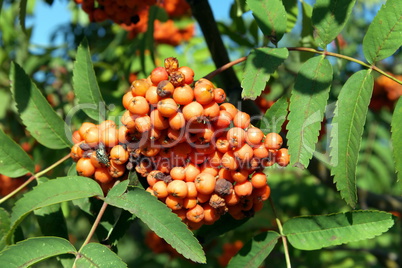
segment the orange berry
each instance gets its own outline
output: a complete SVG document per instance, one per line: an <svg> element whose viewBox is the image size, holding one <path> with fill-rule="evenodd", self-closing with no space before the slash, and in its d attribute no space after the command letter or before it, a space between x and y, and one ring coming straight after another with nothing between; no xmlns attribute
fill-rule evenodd
<svg viewBox="0 0 402 268"><path fill-rule="evenodd" d="M271 149L275 150L280 149L283 143L283 139L282 138L279 134L275 133L268 133L265 138L264 144L267 149L269 150Z"/></svg>
<svg viewBox="0 0 402 268"><path fill-rule="evenodd" d="M251 182L247 180L247 181L242 182L240 183L236 183L234 186L234 190L237 196L238 195L239 197L243 197L251 195L253 190L253 187Z"/></svg>
<svg viewBox="0 0 402 268"><path fill-rule="evenodd" d="M251 177L251 182L254 188L260 188L265 186L266 184L267 186L267 177L265 173L261 172L255 172Z"/></svg>
<svg viewBox="0 0 402 268"><path fill-rule="evenodd" d="M157 87L155 86L151 86L147 91L145 97L149 104L154 105L155 105L162 99L157 93Z"/></svg>
<svg viewBox="0 0 402 268"><path fill-rule="evenodd" d="M166 197L165 202L167 206L173 210L179 210L183 208L183 199L181 198L170 195Z"/></svg>
<svg viewBox="0 0 402 268"><path fill-rule="evenodd" d="M200 173L195 179L195 185L197 189L197 192L207 195L213 193L215 186L216 180L214 176L208 173Z"/></svg>
<svg viewBox="0 0 402 268"><path fill-rule="evenodd" d="M169 194L175 197L181 198L185 198L187 196L188 190L187 185L184 181L180 180L173 180L168 184L167 189Z"/></svg>
<svg viewBox="0 0 402 268"><path fill-rule="evenodd" d="M185 127L185 124L186 122L184 118L184 115L180 111L169 117L169 124L171 128L175 130L179 130Z"/></svg>
<svg viewBox="0 0 402 268"><path fill-rule="evenodd" d="M90 177L95 173L95 168L92 164L90 159L88 158L80 158L77 162L76 166L76 170L79 176Z"/></svg>
<svg viewBox="0 0 402 268"><path fill-rule="evenodd" d="M132 82L131 86L131 90L132 96L140 96L145 97L146 93L150 86L150 85L147 80L148 79L140 79Z"/></svg>
<svg viewBox="0 0 402 268"><path fill-rule="evenodd" d="M279 165L284 167L288 165L290 161L290 156L287 148L280 148L276 153L276 161L278 164Z"/></svg>
<svg viewBox="0 0 402 268"><path fill-rule="evenodd" d="M231 147L241 147L244 145L246 136L246 132L241 128L237 127L232 127L234 128L229 129L227 133L227 140L228 140Z"/></svg>
<svg viewBox="0 0 402 268"><path fill-rule="evenodd" d="M126 163L128 161L129 155L128 151L124 149L125 148L121 145L117 145L113 147L110 152L110 160L119 165Z"/></svg>
<svg viewBox="0 0 402 268"><path fill-rule="evenodd" d="M113 178L109 172L108 168L104 167L97 167L94 174L94 179L100 183L108 183L112 181L113 179Z"/></svg>
<svg viewBox="0 0 402 268"><path fill-rule="evenodd" d="M264 134L263 133L260 129L255 127L250 127L246 132L246 142L251 146L255 146L260 145L263 138L264 138Z"/></svg>
<svg viewBox="0 0 402 268"><path fill-rule="evenodd" d="M210 103L214 98L214 87L210 85L206 84L199 84L194 87L194 96L197 102L203 105Z"/></svg>
<svg viewBox="0 0 402 268"><path fill-rule="evenodd" d="M183 107L182 112L186 121L190 121L190 120L194 121L198 121L199 120L203 117L204 113L204 111L203 107L200 103L196 102L191 102Z"/></svg>
<svg viewBox="0 0 402 268"><path fill-rule="evenodd" d="M149 111L149 104L147 100L144 97L140 96L134 96L130 101L127 108L132 114L139 115L144 115L148 113Z"/></svg>
<svg viewBox="0 0 402 268"><path fill-rule="evenodd" d="M192 102L194 98L194 94L193 89L189 86L187 85L183 85L185 86L175 88L174 92L173 93L173 98L177 104L184 105L186 105Z"/></svg>
<svg viewBox="0 0 402 268"><path fill-rule="evenodd" d="M178 107L177 103L171 98L165 98L167 99L160 100L157 105L157 108L161 115L165 117L168 117L172 116L177 113Z"/></svg>
<svg viewBox="0 0 402 268"><path fill-rule="evenodd" d="M234 117L233 120L234 125L237 127L244 129L248 128L250 125L250 117L247 113L239 111L238 112Z"/></svg>
<svg viewBox="0 0 402 268"><path fill-rule="evenodd" d="M220 110L222 110L228 112L231 116L232 119L237 115L238 111L238 110L233 104L229 103L224 103L220 105Z"/></svg>
<svg viewBox="0 0 402 268"><path fill-rule="evenodd" d="M193 83L194 79L194 72L191 68L186 66L183 66L178 69L179 72L183 73L184 77L184 83L188 85Z"/></svg>
<svg viewBox="0 0 402 268"><path fill-rule="evenodd" d="M164 80L168 80L168 74L165 68L163 67L157 67L151 72L151 76L150 77L151 81L155 86L159 84L159 82L163 81Z"/></svg>
<svg viewBox="0 0 402 268"><path fill-rule="evenodd" d="M226 99L226 95L225 91L221 88L215 88L214 91L214 99L216 103L223 103Z"/></svg>
<svg viewBox="0 0 402 268"><path fill-rule="evenodd" d="M85 139L86 132L92 127L96 127L96 125L90 122L83 122L78 131L81 137L81 139Z"/></svg>
<svg viewBox="0 0 402 268"><path fill-rule="evenodd" d="M160 199L164 198L168 196L167 185L164 181L158 181L152 186L153 192L154 190L154 195Z"/></svg>
<svg viewBox="0 0 402 268"><path fill-rule="evenodd" d="M186 214L186 217L189 221L196 222L196 223L202 221L204 217L204 210L201 205L197 205L193 208L188 210Z"/></svg>
<svg viewBox="0 0 402 268"><path fill-rule="evenodd" d="M161 112L160 113L158 109L155 109L151 111L150 116L152 126L156 129L161 130L167 129L169 126L169 122L167 118L163 116Z"/></svg>

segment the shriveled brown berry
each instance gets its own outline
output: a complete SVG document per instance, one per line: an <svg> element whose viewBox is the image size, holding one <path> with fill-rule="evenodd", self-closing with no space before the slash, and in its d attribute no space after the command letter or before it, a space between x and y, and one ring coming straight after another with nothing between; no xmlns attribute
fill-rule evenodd
<svg viewBox="0 0 402 268"><path fill-rule="evenodd" d="M233 187L232 183L231 183L225 179L218 179L216 182L214 191L218 194L218 195L223 196L229 195L232 191Z"/></svg>
<svg viewBox="0 0 402 268"><path fill-rule="evenodd" d="M173 95L174 87L172 83L168 80L164 80L160 82L159 83L157 87L157 92L158 96L162 97L163 98L171 97Z"/></svg>
<svg viewBox="0 0 402 268"><path fill-rule="evenodd" d="M212 194L209 201L209 205L216 209L221 208L219 207L224 207L226 206L225 199L224 199L220 196L216 194Z"/></svg>
<svg viewBox="0 0 402 268"><path fill-rule="evenodd" d="M175 71L179 68L179 63L177 59L178 58L171 57L169 57L164 60L164 66L169 75L170 74Z"/></svg>
<svg viewBox="0 0 402 268"><path fill-rule="evenodd" d="M179 87L184 85L185 77L183 73L179 71L175 71L171 73L170 74L170 82L172 83L174 87Z"/></svg>

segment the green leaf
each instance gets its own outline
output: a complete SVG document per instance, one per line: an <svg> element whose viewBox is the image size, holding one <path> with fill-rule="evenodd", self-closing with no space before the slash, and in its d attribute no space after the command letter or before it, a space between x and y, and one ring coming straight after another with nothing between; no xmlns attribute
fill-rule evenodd
<svg viewBox="0 0 402 268"><path fill-rule="evenodd" d="M378 211L351 211L350 212L315 216L306 216L293 218L283 224L283 231L291 245L298 249L305 250L314 250L356 241L370 239L385 232L394 225L394 220L392 214Z"/></svg>
<svg viewBox="0 0 402 268"><path fill-rule="evenodd" d="M33 211L36 217L43 236L54 236L63 238L68 239L68 232L65 218L61 209L61 204L56 204L44 207L43 207ZM38 180L39 185L45 183L50 180L44 177L40 177Z"/></svg>
<svg viewBox="0 0 402 268"><path fill-rule="evenodd" d="M291 157L291 164L298 167L303 168L307 167L312 156L315 150L315 146L318 139L319 132L326 107L333 74L332 67L328 60L322 56L318 56L310 59L302 65L296 79L290 100L287 130L288 129L287 137L289 150Z"/></svg>
<svg viewBox="0 0 402 268"><path fill-rule="evenodd" d="M101 121L102 117L101 113L101 109L105 109L106 106L101 94L92 62L88 43L86 39L84 39L79 46L77 51L76 58L73 69L73 81L74 91L79 103L82 107L83 111L91 118L97 121Z"/></svg>
<svg viewBox="0 0 402 268"><path fill-rule="evenodd" d="M4 251L0 252L0 267L30 267L36 263L49 258L52 257L63 254L75 254L76 250L72 244L68 240L56 237L35 237L24 240L14 245L7 247Z"/></svg>
<svg viewBox="0 0 402 268"><path fill-rule="evenodd" d="M398 101L394 110L394 111L391 124L391 130L392 136L391 136L393 148L393 155L395 163L395 167L397 174L398 178L397 182L398 184L398 188L399 192L402 192L402 158L401 160L402 152L402 101L402 97L399 97Z"/></svg>
<svg viewBox="0 0 402 268"><path fill-rule="evenodd" d="M34 163L32 160L23 149L0 129L0 173L10 177L18 177L26 174L30 172L33 173L34 171Z"/></svg>
<svg viewBox="0 0 402 268"><path fill-rule="evenodd" d="M31 191L27 193L20 199L16 202L11 215L11 228L7 236L7 242L10 243L13 232L19 223L32 211L44 207L59 203L76 199L95 196L103 196L102 190L97 182L87 177L73 176L69 177L60 177L41 184L37 186Z"/></svg>
<svg viewBox="0 0 402 268"><path fill-rule="evenodd" d="M291 32L295 25L297 21L298 13L298 1L296 0L283 0L283 4L287 13L287 27L286 32Z"/></svg>
<svg viewBox="0 0 402 268"><path fill-rule="evenodd" d="M320 47L324 48L333 40L334 40L344 27L346 23L349 18L356 0L339 0L335 1L329 0L317 0L313 8L312 18L312 22L315 30L315 39Z"/></svg>
<svg viewBox="0 0 402 268"><path fill-rule="evenodd" d="M289 100L288 96L284 95L276 101L266 112L263 118L262 118L258 127L266 134L272 132L278 133L281 131L283 123L285 122L288 111Z"/></svg>
<svg viewBox="0 0 402 268"><path fill-rule="evenodd" d="M77 259L75 263L77 268L83 267L88 268L94 267L99 268L103 268L103 267L107 268L112 267L114 268L127 267L127 264L124 263L119 256L118 256L107 247L98 243L88 243L80 252L80 258Z"/></svg>
<svg viewBox="0 0 402 268"><path fill-rule="evenodd" d="M395 52L402 44L401 40L402 24L402 1L398 0L387 0L385 4L381 8L370 25L363 40L363 52L368 62L372 64L388 57L395 53Z"/></svg>
<svg viewBox="0 0 402 268"><path fill-rule="evenodd" d="M176 214L172 213L167 206L142 189L135 187L122 195L112 196L109 194L105 200L108 204L128 210L142 220L152 230L185 257L195 262L202 263L206 262L205 256L201 246L195 238L192 233Z"/></svg>
<svg viewBox="0 0 402 268"><path fill-rule="evenodd" d="M20 25L24 33L26 33L26 26L25 22L26 18L27 2L27 0L21 0L19 8L20 8L19 17Z"/></svg>
<svg viewBox="0 0 402 268"><path fill-rule="evenodd" d="M287 14L284 6L281 0L247 0L247 3L253 13L253 15L259 27L264 34L269 37L274 44L278 43L286 31L287 23Z"/></svg>
<svg viewBox="0 0 402 268"><path fill-rule="evenodd" d="M7 233L10 227L11 222L10 221L10 216L8 212L3 208L0 208L0 237L2 238L0 241L0 251L6 246L5 241L5 239L3 239Z"/></svg>
<svg viewBox="0 0 402 268"><path fill-rule="evenodd" d="M334 181L342 197L351 207L355 206L357 201L356 184L356 167L358 160L360 145L369 104L373 89L373 78L370 70L362 70L352 75L346 82L340 92L336 106L335 115L333 119L330 144L331 150L330 154L331 160L331 173L334 177Z"/></svg>
<svg viewBox="0 0 402 268"><path fill-rule="evenodd" d="M66 136L65 129L68 129L65 123L56 113L30 78L18 64L13 62L11 66L10 78L11 82L11 89L14 100L17 105L17 109L23 122L32 136L40 143L45 146L52 149L60 149L72 146Z"/></svg>
<svg viewBox="0 0 402 268"><path fill-rule="evenodd" d="M313 9L312 6L307 3L303 1L302 4L302 10L303 14L302 19L302 30L301 37L306 37L310 36L313 37L313 32L312 23L311 18L312 20L312 13Z"/></svg>
<svg viewBox="0 0 402 268"><path fill-rule="evenodd" d="M276 70L284 61L288 56L288 50L285 48L258 48L252 50L247 58L245 69L243 76L242 84L241 85L243 89L242 94L242 98L247 99L256 99L266 87L266 84L270 78L271 74L273 74Z"/></svg>
<svg viewBox="0 0 402 268"><path fill-rule="evenodd" d="M245 244L241 250L231 259L227 267L230 268L243 267L247 267L251 268L253 267L258 268L271 252L276 244L280 236L278 233L271 231L258 234Z"/></svg>

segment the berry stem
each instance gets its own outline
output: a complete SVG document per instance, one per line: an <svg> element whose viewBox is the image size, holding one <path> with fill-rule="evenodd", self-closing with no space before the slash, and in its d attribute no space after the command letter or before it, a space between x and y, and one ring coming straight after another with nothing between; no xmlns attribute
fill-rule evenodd
<svg viewBox="0 0 402 268"><path fill-rule="evenodd" d="M40 177L57 166L66 160L70 158L70 154L69 154L65 156L50 166L45 169L41 171L36 174L35 175L36 178L39 178Z"/></svg>
<svg viewBox="0 0 402 268"><path fill-rule="evenodd" d="M286 237L283 233L283 228L281 223L279 219L277 218L276 217L276 221L280 232L284 247L284 250L286 262L287 268L291 268L291 264L290 259L289 250L287 242L287 238Z"/></svg>
<svg viewBox="0 0 402 268"><path fill-rule="evenodd" d="M270 203L270 205L273 211L278 228L284 247L285 258L287 266L287 268L291 268L291 264L290 259L289 250L286 237L283 233L283 229L282 224L278 217L275 206L271 197L271 195L268 199Z"/></svg>
<svg viewBox="0 0 402 268"><path fill-rule="evenodd" d="M89 233L81 247L78 252L81 252L84 247L89 243L93 236L96 230L108 205L106 202L104 202L93 224Z"/></svg>
<svg viewBox="0 0 402 268"><path fill-rule="evenodd" d="M361 65L369 69L371 69L402 85L402 81L399 80L391 75L387 74L387 73L376 66L374 65L370 65L360 60L344 55L332 52L325 51L312 48L300 47L288 47L287 49L290 51L295 51L306 52L324 55L326 56L330 56L347 60ZM228 63L220 67L214 71L203 77L209 79L211 79L218 74L228 69L235 65L247 60L247 56L245 56L238 59Z"/></svg>
<svg viewBox="0 0 402 268"><path fill-rule="evenodd" d="M85 246L86 245L89 243L93 236L101 220L103 215L105 212L108 205L109 204L104 201L94 222L88 235L78 252L80 253ZM114 184L113 187L114 187L121 182L117 180ZM80 254L77 254L77 258L79 258Z"/></svg>
<svg viewBox="0 0 402 268"><path fill-rule="evenodd" d="M66 156L59 160L58 161L47 168L38 173L33 175L26 181L16 189L1 199L0 200L0 204L1 204L16 194L21 190L24 188L34 180L37 179L43 175L69 158L70 158L70 154L66 155Z"/></svg>

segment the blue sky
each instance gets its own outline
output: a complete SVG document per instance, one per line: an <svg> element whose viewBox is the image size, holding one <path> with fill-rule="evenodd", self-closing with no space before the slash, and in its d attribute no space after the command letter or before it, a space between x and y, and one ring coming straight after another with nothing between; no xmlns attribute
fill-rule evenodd
<svg viewBox="0 0 402 268"><path fill-rule="evenodd" d="M68 5L72 3L72 1L61 0L57 0L52 3L54 4L50 6L43 1L39 0L40 1L36 1L34 13L34 17L27 20L27 25L29 26L34 24L35 25L31 42L36 45L41 45L45 46L49 44L50 34L56 30L60 24L68 23L71 19L71 14L69 10ZM210 3L216 18L217 19L221 20L229 17L229 12L230 6L233 2L233 0L209 0ZM56 40L56 44L60 45L62 40Z"/></svg>

